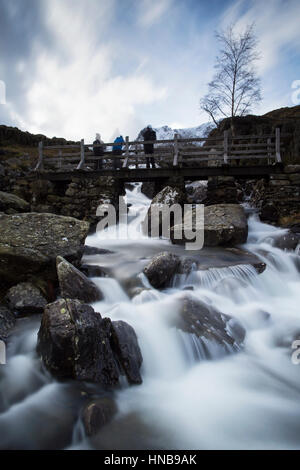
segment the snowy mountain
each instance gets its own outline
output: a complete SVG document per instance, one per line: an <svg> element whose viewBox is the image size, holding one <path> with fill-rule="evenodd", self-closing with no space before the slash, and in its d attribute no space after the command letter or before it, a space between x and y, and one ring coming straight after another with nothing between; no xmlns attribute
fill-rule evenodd
<svg viewBox="0 0 300 470"><path fill-rule="evenodd" d="M206 137L209 133L215 126L210 123L205 123L201 125L196 127L177 129L173 129L166 125L161 127L153 128L156 132L157 140L170 140L174 139L174 135L177 133L181 138L190 138L195 137L199 138ZM144 129L137 135L137 140L143 140L142 134L145 129ZM199 142L194 144L203 145Z"/></svg>

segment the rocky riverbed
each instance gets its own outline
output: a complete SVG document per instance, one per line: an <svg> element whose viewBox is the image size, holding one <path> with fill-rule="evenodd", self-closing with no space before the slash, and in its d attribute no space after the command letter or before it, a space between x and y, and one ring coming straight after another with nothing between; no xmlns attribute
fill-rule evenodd
<svg viewBox="0 0 300 470"><path fill-rule="evenodd" d="M296 436L299 425L297 368L291 363L289 354L291 343L300 330L298 315L300 268L298 250L299 237L297 232L262 224L251 208L236 201L229 204L212 204L206 208L205 237L207 241L202 251L188 252L181 245L162 238L151 238L143 229L144 221L151 219L150 206L151 200L141 193L141 185L135 183L126 193L129 223L125 237L116 239L112 228L89 236L90 222L56 214L28 212L28 203L6 193L0 193L0 300L0 337L7 347L7 363L0 368L0 411L1 449L95 448L100 449L185 448L298 447ZM153 199L152 205L188 202L181 188L167 187ZM188 192L189 199L207 197L206 189L199 191L199 186Z"/></svg>

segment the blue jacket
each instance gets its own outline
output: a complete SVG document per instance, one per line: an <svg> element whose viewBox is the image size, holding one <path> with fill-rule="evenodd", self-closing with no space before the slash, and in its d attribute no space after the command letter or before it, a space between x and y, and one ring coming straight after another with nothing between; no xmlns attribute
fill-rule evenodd
<svg viewBox="0 0 300 470"><path fill-rule="evenodd" d="M114 141L114 143L124 143L124 140L122 136L117 137ZM113 151L116 150L122 150L123 145L115 145L117 146L113 146Z"/></svg>

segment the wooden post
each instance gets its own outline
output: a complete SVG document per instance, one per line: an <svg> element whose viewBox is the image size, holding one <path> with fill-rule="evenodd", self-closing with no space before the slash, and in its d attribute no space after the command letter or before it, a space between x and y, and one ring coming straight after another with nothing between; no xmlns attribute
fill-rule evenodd
<svg viewBox="0 0 300 470"><path fill-rule="evenodd" d="M34 171L36 171L40 169L43 169L43 141L39 142L38 150L39 156L38 162L36 166Z"/></svg>
<svg viewBox="0 0 300 470"><path fill-rule="evenodd" d="M267 147L268 161L268 165L272 164L271 163L271 138L268 138L267 141Z"/></svg>
<svg viewBox="0 0 300 470"><path fill-rule="evenodd" d="M129 138L130 137L126 136L125 141L125 159L123 164L123 168L126 168L128 163L129 155Z"/></svg>
<svg viewBox="0 0 300 470"><path fill-rule="evenodd" d="M135 155L136 153L135 164L137 170L138 168L138 146L139 145L135 144Z"/></svg>
<svg viewBox="0 0 300 470"><path fill-rule="evenodd" d="M84 139L81 139L80 148L80 161L76 169L78 170L82 169L85 162L85 154Z"/></svg>
<svg viewBox="0 0 300 470"><path fill-rule="evenodd" d="M282 160L281 158L280 147L280 128L276 128L276 160L279 164Z"/></svg>
<svg viewBox="0 0 300 470"><path fill-rule="evenodd" d="M179 134L175 133L174 138L174 153L173 166L177 166L178 164L178 135Z"/></svg>
<svg viewBox="0 0 300 470"><path fill-rule="evenodd" d="M228 130L227 130L225 131L224 132L224 164L228 164Z"/></svg>

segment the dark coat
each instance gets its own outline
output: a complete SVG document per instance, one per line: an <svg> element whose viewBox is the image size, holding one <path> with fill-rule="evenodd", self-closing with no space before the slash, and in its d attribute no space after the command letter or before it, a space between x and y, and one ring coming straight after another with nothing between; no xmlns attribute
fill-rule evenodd
<svg viewBox="0 0 300 470"><path fill-rule="evenodd" d="M94 156L103 156L104 154L104 147L102 146L98 147L95 147L93 148ZM98 145L102 144L101 143L99 140L95 140L93 143L93 146Z"/></svg>
<svg viewBox="0 0 300 470"><path fill-rule="evenodd" d="M148 141L156 141L156 133L153 129L149 128L145 128L147 129L143 132L143 137L145 142ZM146 154L152 154L154 153L154 149L153 144L144 144L144 150Z"/></svg>

